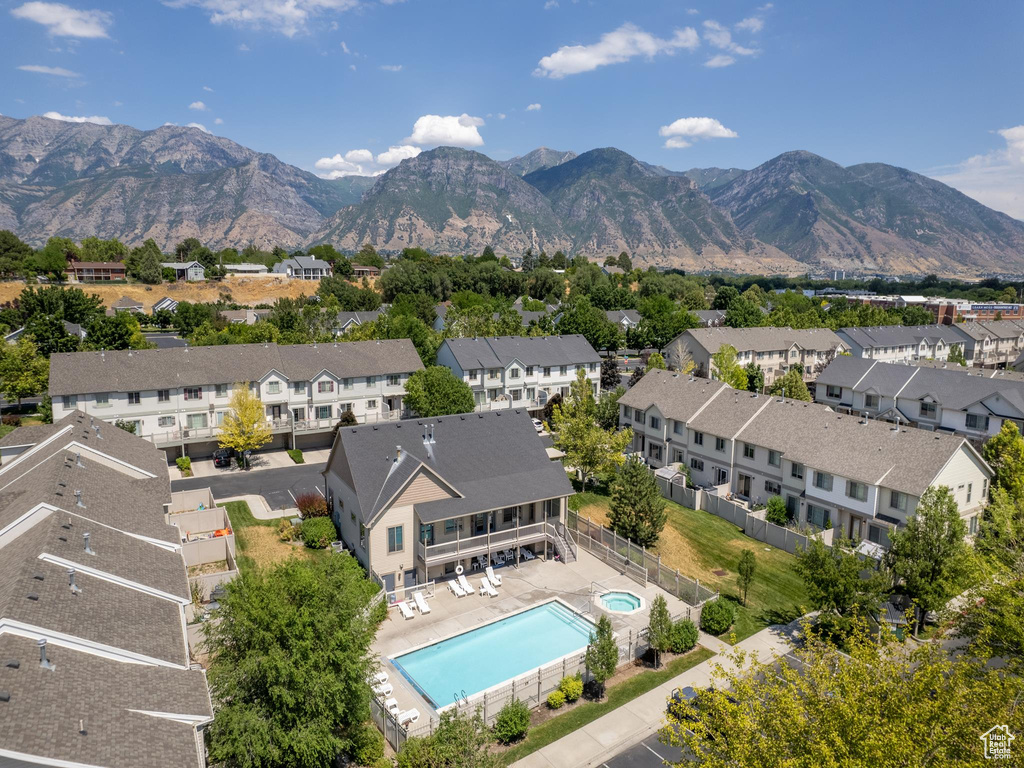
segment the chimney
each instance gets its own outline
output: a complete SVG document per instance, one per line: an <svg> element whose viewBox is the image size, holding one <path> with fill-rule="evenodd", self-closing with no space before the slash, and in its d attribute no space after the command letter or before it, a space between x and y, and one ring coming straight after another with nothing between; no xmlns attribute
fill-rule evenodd
<svg viewBox="0 0 1024 768"><path fill-rule="evenodd" d="M87 532L83 533L84 551L88 554L95 555L95 552L91 549L90 544L90 533Z"/></svg>
<svg viewBox="0 0 1024 768"><path fill-rule="evenodd" d="M69 568L67 572L69 580L69 584L72 594L79 594L82 590L76 585L75 578L75 574L76 572L74 568Z"/></svg>
<svg viewBox="0 0 1024 768"><path fill-rule="evenodd" d="M87 508L82 501L82 490L76 490L75 492L76 502L76 506L82 508Z"/></svg>
<svg viewBox="0 0 1024 768"><path fill-rule="evenodd" d="M40 638L36 641L40 651L40 666L45 669L50 670L55 670L55 665L48 660L46 650L47 642L45 638Z"/></svg>
<svg viewBox="0 0 1024 768"><path fill-rule="evenodd" d="M395 463L398 463L401 458L402 450L401 446L400 445L396 445Z"/></svg>

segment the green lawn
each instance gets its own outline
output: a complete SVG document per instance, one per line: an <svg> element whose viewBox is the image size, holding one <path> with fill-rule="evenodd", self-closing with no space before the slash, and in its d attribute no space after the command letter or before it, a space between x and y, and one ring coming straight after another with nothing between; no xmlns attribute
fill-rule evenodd
<svg viewBox="0 0 1024 768"><path fill-rule="evenodd" d="M247 503L243 501L225 503L236 541L237 561L239 569L244 571L257 567L267 567L292 556L297 556L311 559L325 556L328 550L315 550L280 541L277 531L279 520L259 520L253 516Z"/></svg>
<svg viewBox="0 0 1024 768"><path fill-rule="evenodd" d="M530 730L524 740L502 754L503 763L509 765L627 703L689 669L714 656L713 652L699 646L691 652L674 660L658 670L645 671L607 689L605 700L598 702L587 702Z"/></svg>
<svg viewBox="0 0 1024 768"><path fill-rule="evenodd" d="M16 429L16 427L12 425L0 424L0 438L2 438L8 434Z"/></svg>
<svg viewBox="0 0 1024 768"><path fill-rule="evenodd" d="M802 580L794 570L795 556L748 537L732 523L703 511L690 509L667 500L668 520L658 543L651 551L661 554L663 564L720 592L722 596L733 599L737 604L737 617L734 629L736 640L741 640L774 623L785 623L800 616L799 607L806 603L806 594ZM740 595L737 583L737 568L742 552L748 549L754 551L757 565L754 580L749 592L747 606L739 605ZM580 513L598 522L606 522L610 499L606 496L588 492L580 495ZM714 571L726 571L723 576Z"/></svg>

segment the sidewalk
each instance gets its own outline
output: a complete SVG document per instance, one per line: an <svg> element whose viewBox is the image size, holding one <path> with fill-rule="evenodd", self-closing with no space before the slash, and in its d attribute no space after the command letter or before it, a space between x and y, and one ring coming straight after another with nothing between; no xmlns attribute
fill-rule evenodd
<svg viewBox="0 0 1024 768"><path fill-rule="evenodd" d="M236 501L243 501L247 504L254 518L261 520L272 520L287 517L295 517L299 515L299 510L295 508L272 510L263 497L258 495L242 495L238 496L217 498L215 500L218 505Z"/></svg>
<svg viewBox="0 0 1024 768"><path fill-rule="evenodd" d="M666 701L675 687L705 687L711 684L712 667L719 664L728 670L733 663L719 655L694 667L673 679L513 764L514 768L590 768L598 765L628 747L654 734L665 723ZM799 629L798 621L788 625L769 627L740 642L734 647L701 633L700 643L712 650L739 648L748 653L756 653L759 660L765 661L788 652L792 647L791 639Z"/></svg>
<svg viewBox="0 0 1024 768"><path fill-rule="evenodd" d="M232 460L231 466L222 468L214 467L212 457L196 458L192 461L192 477L220 477L270 469L292 467L297 466L285 450L271 450L263 452L258 452L250 459L250 467L247 471L239 468L236 461ZM313 464L326 462L330 453L330 448L318 448L303 451L304 464ZM169 471L171 480L183 479L181 473L175 464L170 464Z"/></svg>

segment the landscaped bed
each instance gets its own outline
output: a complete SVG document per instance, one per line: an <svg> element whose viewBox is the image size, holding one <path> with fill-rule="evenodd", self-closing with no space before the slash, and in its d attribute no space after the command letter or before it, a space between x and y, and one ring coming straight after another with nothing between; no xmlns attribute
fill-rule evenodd
<svg viewBox="0 0 1024 768"><path fill-rule="evenodd" d="M227 571L228 567L227 560L225 559L196 565L188 566L188 575L190 578L199 576L210 575Z"/></svg>
<svg viewBox="0 0 1024 768"><path fill-rule="evenodd" d="M238 554L237 561L239 569L243 571L255 567L264 567L278 563L292 556L311 559L324 556L330 550L317 550L308 548L299 543L282 541L278 533L279 519L259 520L252 515L247 503L240 501L225 503L235 536Z"/></svg>

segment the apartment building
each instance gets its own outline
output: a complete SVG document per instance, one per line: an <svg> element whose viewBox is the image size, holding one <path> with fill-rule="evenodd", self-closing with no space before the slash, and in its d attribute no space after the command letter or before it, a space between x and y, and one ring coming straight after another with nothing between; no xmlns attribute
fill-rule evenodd
<svg viewBox="0 0 1024 768"><path fill-rule="evenodd" d="M1013 363L1024 351L1024 322L1011 320L958 323L952 326L964 339L964 354L969 365L988 367L1004 367Z"/></svg>
<svg viewBox="0 0 1024 768"><path fill-rule="evenodd" d="M122 262L89 262L73 261L68 263L66 271L71 282L99 282L122 281L126 279L126 268Z"/></svg>
<svg viewBox="0 0 1024 768"><path fill-rule="evenodd" d="M51 357L49 388L56 420L77 408L108 422L122 420L134 424L136 433L163 448L178 448L182 454L201 455L215 449L218 431L228 410L233 389L238 383L252 388L263 402L274 439L268 447L310 447L329 443L333 429L344 412L352 412L359 423L399 419L404 410L404 385L410 375L423 367L411 340L396 340L304 345L259 344L55 354Z"/></svg>
<svg viewBox="0 0 1024 768"><path fill-rule="evenodd" d="M963 354L968 339L952 325L934 324L919 326L906 326L848 327L837 330L836 334L847 344L852 355L883 362L904 363L925 359L947 360L952 349L957 346Z"/></svg>
<svg viewBox="0 0 1024 768"><path fill-rule="evenodd" d="M542 408L552 395L568 396L578 371L584 370L597 395L600 390L600 356L581 334L560 336L469 338L445 339L438 351L437 364L449 367L456 376L468 384L473 391L477 410L509 407Z"/></svg>
<svg viewBox="0 0 1024 768"><path fill-rule="evenodd" d="M721 383L665 371L651 371L620 399L620 428L634 428L634 449L643 445L645 458L653 468L675 463L686 467L693 483L753 504L765 504L771 496L782 496L795 522L819 528L834 528L846 536L886 546L890 530L905 523L928 486L949 486L972 533L976 531L993 472L965 437L927 431L836 412L827 406L734 390Z"/></svg>
<svg viewBox="0 0 1024 768"><path fill-rule="evenodd" d="M165 456L154 445L76 410L50 425L18 428L3 438L27 446L19 456L0 467L5 502L0 506L0 752L0 764L7 766L98 766L113 768L203 768L205 761L202 730L214 717L204 671L192 665L186 638L186 608L191 601L180 532L167 522L171 497Z"/></svg>
<svg viewBox="0 0 1024 768"><path fill-rule="evenodd" d="M468 572L478 568L479 558L489 563L492 555L512 553L514 563L524 556L523 549L538 557L569 553L564 537L566 500L574 491L560 462L551 460L525 409L516 409L339 429L325 472L328 503L344 543L387 591L453 576L459 566Z"/></svg>
<svg viewBox="0 0 1024 768"><path fill-rule="evenodd" d="M892 364L852 357L841 357L834 360L819 376L814 399L838 411L863 415L876 419L913 425L922 429L958 433L980 442L999 432L1004 421L1013 421L1019 428L1024 426L1024 382L1018 373L992 370L985 373L957 366L941 368Z"/></svg>
<svg viewBox="0 0 1024 768"><path fill-rule="evenodd" d="M671 341L665 348L665 359L670 368L682 370L692 362L697 372L714 377L712 358L724 344L737 349L737 360L742 366L754 362L764 371L766 387L794 367L801 371L805 380L813 380L816 366L823 365L835 354L848 351L848 344L829 329L794 329L786 327L766 327L744 328L709 327L687 330Z"/></svg>

